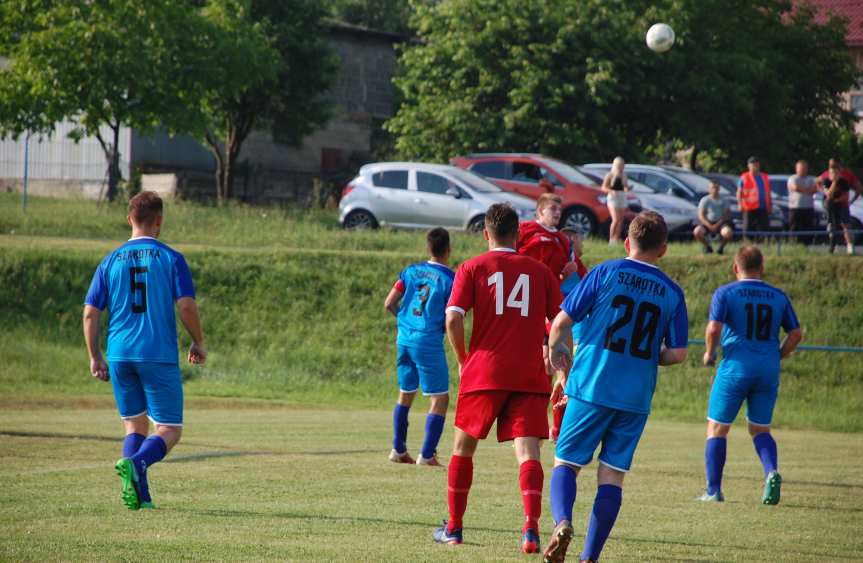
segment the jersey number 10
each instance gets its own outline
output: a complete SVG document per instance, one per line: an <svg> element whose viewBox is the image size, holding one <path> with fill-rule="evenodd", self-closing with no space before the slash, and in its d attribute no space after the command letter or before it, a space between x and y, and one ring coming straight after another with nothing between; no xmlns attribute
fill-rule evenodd
<svg viewBox="0 0 863 563"><path fill-rule="evenodd" d="M747 332L746 337L749 341L753 339L761 341L767 341L770 337L770 331L772 323L772 308L767 304L760 304L746 303L745 308L747 315Z"/></svg>
<svg viewBox="0 0 863 563"><path fill-rule="evenodd" d="M507 307L518 309L522 317L528 317L529 311L530 277L526 274L520 274L516 282L505 303ZM502 272L496 272L488 278L488 286L494 286L495 292L495 311L496 315L503 315L504 309L504 281Z"/></svg>

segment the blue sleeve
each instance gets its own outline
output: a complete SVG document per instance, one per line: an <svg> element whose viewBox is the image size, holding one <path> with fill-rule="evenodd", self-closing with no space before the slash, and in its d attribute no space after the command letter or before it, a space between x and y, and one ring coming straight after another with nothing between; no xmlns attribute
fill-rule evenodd
<svg viewBox="0 0 863 563"><path fill-rule="evenodd" d="M688 345L688 313L685 300L681 294L679 303L670 321L664 339L666 345L668 349L686 348Z"/></svg>
<svg viewBox="0 0 863 563"><path fill-rule="evenodd" d="M107 260L103 260L100 264L93 276L89 289L84 300L85 304L96 308L103 311L107 307L108 289L104 273L105 265Z"/></svg>
<svg viewBox="0 0 863 563"><path fill-rule="evenodd" d="M738 178L737 182L737 186L738 188L742 188L744 184L743 178L742 176Z"/></svg>
<svg viewBox="0 0 863 563"><path fill-rule="evenodd" d="M575 322L579 322L583 320L591 310L593 303L601 285L605 268L600 266L591 271L567 296L560 308Z"/></svg>
<svg viewBox="0 0 863 563"><path fill-rule="evenodd" d="M722 323L726 323L727 315L727 307L725 297L725 292L720 288L714 293L709 312L709 321L717 321Z"/></svg>
<svg viewBox="0 0 863 563"><path fill-rule="evenodd" d="M786 332L790 332L800 327L799 322L790 300L786 298L786 304L783 312L782 321L782 327Z"/></svg>
<svg viewBox="0 0 863 563"><path fill-rule="evenodd" d="M174 299L177 300L184 297L190 297L194 299L196 296L195 288L192 279L191 273L183 255L179 253L175 253L174 274Z"/></svg>

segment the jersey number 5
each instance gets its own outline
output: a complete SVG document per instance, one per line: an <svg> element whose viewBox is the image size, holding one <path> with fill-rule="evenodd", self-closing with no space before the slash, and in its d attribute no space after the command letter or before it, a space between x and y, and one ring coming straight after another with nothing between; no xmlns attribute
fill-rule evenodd
<svg viewBox="0 0 863 563"><path fill-rule="evenodd" d="M130 290L132 294L132 304L131 308L133 313L143 313L147 311L146 288L146 283L143 281L136 281L136 274L145 273L147 272L147 267L129 267L130 281ZM136 299L135 293L140 293L140 299Z"/></svg>
<svg viewBox="0 0 863 563"><path fill-rule="evenodd" d="M515 284L506 301L505 306L512 308L519 309L521 317L528 317L529 311L530 277L526 274L520 274ZM488 278L488 286L494 286L495 290L495 311L496 315L503 315L504 309L504 281L502 272L496 272Z"/></svg>

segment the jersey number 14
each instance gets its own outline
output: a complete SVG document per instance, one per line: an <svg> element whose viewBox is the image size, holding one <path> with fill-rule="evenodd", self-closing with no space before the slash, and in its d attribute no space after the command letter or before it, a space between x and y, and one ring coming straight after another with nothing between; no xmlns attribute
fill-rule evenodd
<svg viewBox="0 0 863 563"><path fill-rule="evenodd" d="M528 317L529 311L530 277L526 274L520 274L517 279L515 284L505 302L506 307L514 308L519 310L522 317ZM504 309L504 278L502 272L497 272L488 277L488 286L494 286L495 296L495 311L496 315L503 315Z"/></svg>

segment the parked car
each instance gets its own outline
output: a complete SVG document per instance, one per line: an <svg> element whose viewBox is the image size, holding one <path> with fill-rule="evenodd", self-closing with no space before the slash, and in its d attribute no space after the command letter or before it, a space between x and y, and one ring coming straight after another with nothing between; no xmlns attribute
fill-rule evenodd
<svg viewBox="0 0 863 563"><path fill-rule="evenodd" d="M375 228L386 225L399 228L428 228L437 226L472 231L482 231L486 211L491 204L510 201L522 221L535 217L535 202L528 198L507 192L476 174L453 166L405 162L386 162L365 165L344 188L339 206L341 224L348 229Z"/></svg>
<svg viewBox="0 0 863 563"><path fill-rule="evenodd" d="M560 226L573 228L584 235L597 234L610 225L610 214L605 203L605 197L592 181L587 178L574 167L562 161L537 154L505 153L478 153L452 158L450 164L478 173L505 190L517 193L535 200L545 193L557 193L563 200L563 211ZM627 223L640 209L640 201L633 195L628 198L629 210L625 219Z"/></svg>
<svg viewBox="0 0 863 563"><path fill-rule="evenodd" d="M630 179L631 191L639 198L643 209L657 212L665 219L670 235L685 236L691 236L692 230L697 222L697 207L688 201L666 194L658 193L652 188L634 180ZM604 177L595 170L577 168L583 174L595 182L598 187Z"/></svg>

